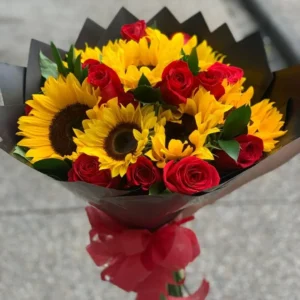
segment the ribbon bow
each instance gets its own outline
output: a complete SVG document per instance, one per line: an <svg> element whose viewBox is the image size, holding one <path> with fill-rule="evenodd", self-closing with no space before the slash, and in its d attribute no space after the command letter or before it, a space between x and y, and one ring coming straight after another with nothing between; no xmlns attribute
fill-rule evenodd
<svg viewBox="0 0 300 300"><path fill-rule="evenodd" d="M136 229L129 229L100 210L90 205L86 210L92 228L90 231L90 243L87 247L87 250L97 266L106 266L101 275L102 280L106 280L128 292L132 291L137 293L137 300L159 300L161 295L168 295L167 288L167 284L178 284L173 277L173 272L183 269L200 254L200 248L196 236L192 230L180 226L193 218L189 218L178 222L173 222L165 225L153 233L148 230ZM209 287L207 282L203 281L202 285L198 291L193 295L187 298L175 298L169 297L170 300L177 299L204 300L208 292Z"/></svg>

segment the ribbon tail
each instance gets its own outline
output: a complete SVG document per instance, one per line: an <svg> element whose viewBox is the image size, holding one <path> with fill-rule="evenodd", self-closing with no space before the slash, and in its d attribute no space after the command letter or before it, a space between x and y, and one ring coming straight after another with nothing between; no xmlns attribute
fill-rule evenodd
<svg viewBox="0 0 300 300"><path fill-rule="evenodd" d="M201 286L199 288L195 293L190 296L186 297L178 297L168 296L167 299L170 300L205 300L209 292L209 283L204 279L202 282Z"/></svg>

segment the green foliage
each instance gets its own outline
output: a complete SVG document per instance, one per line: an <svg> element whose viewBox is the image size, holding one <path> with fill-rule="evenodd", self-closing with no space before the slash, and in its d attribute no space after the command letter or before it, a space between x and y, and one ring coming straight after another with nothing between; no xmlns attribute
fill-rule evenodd
<svg viewBox="0 0 300 300"><path fill-rule="evenodd" d="M219 140L218 142L221 149L227 153L230 157L236 161L238 160L240 150L240 146L238 142L235 140Z"/></svg>
<svg viewBox="0 0 300 300"><path fill-rule="evenodd" d="M165 187L164 183L161 181L159 182L157 182L152 185L149 190L149 195L158 195L164 193Z"/></svg>
<svg viewBox="0 0 300 300"><path fill-rule="evenodd" d="M149 27L153 29L157 29L158 27L157 26L157 22L155 19L152 24L147 27Z"/></svg>
<svg viewBox="0 0 300 300"><path fill-rule="evenodd" d="M74 58L75 54L74 51L74 47L75 46L71 45L70 49L67 55L67 58L68 68L70 72L74 72L74 61L75 63Z"/></svg>
<svg viewBox="0 0 300 300"><path fill-rule="evenodd" d="M81 81L82 72L81 59L81 55L77 56L77 57L74 64L74 74L79 81Z"/></svg>
<svg viewBox="0 0 300 300"><path fill-rule="evenodd" d="M29 166L31 166L30 158L26 157L26 153L28 150L27 148L19 146L15 146L14 150L11 153L12 156L21 162Z"/></svg>
<svg viewBox="0 0 300 300"><path fill-rule="evenodd" d="M80 55L76 57L75 56L74 46L72 44L71 46L68 53L67 54L67 63L68 67L65 67L63 61L59 52L54 43L51 42L51 46L52 54L54 58L55 64L52 62L56 67L58 72L56 77L54 78L57 78L58 74L59 73L66 77L69 73L73 73L78 80L79 80L81 84L88 75L88 68L86 68L82 69L81 59L81 55Z"/></svg>
<svg viewBox="0 0 300 300"><path fill-rule="evenodd" d="M52 77L57 78L58 76L58 72L57 65L53 62L41 52L40 53L39 55L40 59L40 68L42 77L46 79L49 77Z"/></svg>
<svg viewBox="0 0 300 300"><path fill-rule="evenodd" d="M63 66L63 62L60 54L58 50L53 42L51 42L51 47L52 53L54 60L56 63L58 70L59 73L66 77L68 73L69 73L67 68L65 68L64 64Z"/></svg>
<svg viewBox="0 0 300 300"><path fill-rule="evenodd" d="M141 77L140 78L138 83L138 87L143 86L150 86L151 88L151 84L146 76L142 73Z"/></svg>
<svg viewBox="0 0 300 300"><path fill-rule="evenodd" d="M68 179L68 173L71 168L69 162L63 160L51 158L49 159L45 159L38 161L33 164L33 168L55 179L63 181L67 181Z"/></svg>
<svg viewBox="0 0 300 300"><path fill-rule="evenodd" d="M194 75L197 75L199 71L198 58L196 48L193 48L190 55L188 57L187 61L189 68Z"/></svg>
<svg viewBox="0 0 300 300"><path fill-rule="evenodd" d="M181 49L181 53L182 57L181 60L187 62L188 62L188 60L189 56L185 54L185 53L183 49Z"/></svg>
<svg viewBox="0 0 300 300"><path fill-rule="evenodd" d="M221 138L224 140L230 140L239 135L243 134L247 132L247 126L250 121L251 115L251 110L250 106L246 105L243 106L238 108L232 111L226 119L224 125L222 134Z"/></svg>
<svg viewBox="0 0 300 300"><path fill-rule="evenodd" d="M138 86L133 92L135 99L145 104L147 104L159 102L161 101L161 92L159 88L154 88L150 86L144 85L140 85L142 86Z"/></svg>

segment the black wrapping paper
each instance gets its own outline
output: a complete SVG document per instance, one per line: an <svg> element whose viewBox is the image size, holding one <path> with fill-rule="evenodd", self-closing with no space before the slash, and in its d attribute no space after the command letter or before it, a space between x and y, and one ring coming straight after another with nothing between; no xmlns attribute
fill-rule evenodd
<svg viewBox="0 0 300 300"><path fill-rule="evenodd" d="M2 95L4 105L12 105L23 104L24 101L25 83L24 81L25 79L26 68L22 67L14 66L3 63L0 63L0 88Z"/></svg>
<svg viewBox="0 0 300 300"><path fill-rule="evenodd" d="M276 72L274 74L274 78L264 95L265 98L275 99L278 109L285 115L286 113L287 99L287 95L290 97L295 99L299 97L299 91L300 65L296 65Z"/></svg>
<svg viewBox="0 0 300 300"><path fill-rule="evenodd" d="M192 213L200 207L213 202L244 184L259 176L276 168L297 154L300 150L300 87L297 83L300 73L300 65L277 72L273 75L270 71L260 35L256 33L241 41L236 43L227 25L222 25L211 34L200 12L196 14L182 24L178 22L168 9L164 8L150 20L148 24L156 24L159 29L168 34L180 31L198 35L199 42L205 38L214 49L227 55L227 62L240 67L244 69L248 85L253 85L255 89L254 103L265 97L269 97L276 102L276 106L285 114L286 121L285 128L289 131L280 141L277 149L256 165L240 174L235 174L218 187L199 196L187 196L176 194L154 196L136 195L130 195L126 192L114 190L96 186L81 182L61 182L61 185L74 193L84 200L92 203L110 215L134 227L155 228L173 219L179 212L184 210L187 214ZM83 47L85 41L89 41L90 46L96 45L101 46L113 39L120 38L120 28L123 24L135 22L137 18L123 8L119 12L105 31L91 20L87 20L77 40L76 45ZM23 114L23 105L13 105L0 108L0 136L2 140L0 147L7 152L11 151L17 140L15 134L17 127L17 118ZM25 84L26 98L39 91L41 79L39 67L39 51L42 50L44 54L51 58L50 46L40 42L33 40L31 45ZM20 103L20 98L17 94L11 101L15 103Z"/></svg>
<svg viewBox="0 0 300 300"><path fill-rule="evenodd" d="M234 45L236 42L227 24L223 24L215 30L215 31L204 36L204 39L206 39L208 43L213 49L217 49L217 51L222 53L226 53L226 49L227 49Z"/></svg>
<svg viewBox="0 0 300 300"><path fill-rule="evenodd" d="M192 35L197 35L200 41L203 37L208 36L210 33L209 29L201 12L199 12L197 13L184 22L183 22L181 30L182 32L186 32Z"/></svg>
<svg viewBox="0 0 300 300"><path fill-rule="evenodd" d="M245 86L253 86L255 90L254 96L252 100L252 104L259 102L262 98L272 81L273 77L269 67L262 39L260 33L257 32L247 37L241 41L235 44L225 51L226 57L225 62L239 67L243 69L245 73L245 76L247 79Z"/></svg>
<svg viewBox="0 0 300 300"><path fill-rule="evenodd" d="M126 9L125 8L121 8L104 33L100 36L99 37L98 43L97 43L99 47L101 47L106 44L110 40L114 40L120 38L120 29L122 25L132 23L137 21L138 19Z"/></svg>
<svg viewBox="0 0 300 300"><path fill-rule="evenodd" d="M165 7L162 10L157 13L154 17L150 19L147 23L148 26L151 26L155 25L156 27L167 35L171 35L175 32L181 31L181 27L182 28L180 24L171 12Z"/></svg>
<svg viewBox="0 0 300 300"><path fill-rule="evenodd" d="M0 148L9 153L12 151L16 143L17 143L19 139L16 135L18 125L17 122L19 117L23 115L24 115L24 106L25 105L21 104L20 105L6 106L1 106L0 109Z"/></svg>
<svg viewBox="0 0 300 300"><path fill-rule="evenodd" d="M75 47L80 49L84 49L87 43L89 47L96 47L99 40L99 36L100 37L105 33L105 29L104 29L99 25L92 20L88 18L87 18L79 35L75 43Z"/></svg>
<svg viewBox="0 0 300 300"><path fill-rule="evenodd" d="M26 75L25 82L25 101L31 98L32 94L39 93L42 81L40 69L40 56L39 58L40 51L46 56L50 59L54 60L53 59L50 45L44 43L34 39L32 39L30 47L28 62ZM63 58L66 52L60 49L58 49Z"/></svg>

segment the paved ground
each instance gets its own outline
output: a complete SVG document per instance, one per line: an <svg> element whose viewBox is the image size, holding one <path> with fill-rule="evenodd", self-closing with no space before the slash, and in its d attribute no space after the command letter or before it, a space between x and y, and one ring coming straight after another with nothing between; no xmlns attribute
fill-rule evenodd
<svg viewBox="0 0 300 300"><path fill-rule="evenodd" d="M189 287L194 290L204 274L211 283L212 288L209 300L271 300L284 299L299 300L300 257L300 241L299 230L300 224L299 205L300 155L277 170L241 188L213 205L200 210L193 225L202 246L202 255L188 270ZM121 291L99 280L99 272L85 252L84 248L88 240L87 234L89 229L84 212L84 203L68 192L61 189L55 181L50 185L40 175L0 152L0 299L7 300L59 300L116 300L127 296ZM64 48L75 39L78 31L87 15L104 26L108 25L109 21L122 5L126 5L132 12L141 18L148 19L164 5L168 5L181 22L192 15L195 10L202 10L209 23L210 29L214 29L224 22L228 22L237 40L255 29L255 25L248 15L237 6L234 0L209 0L186 0L183 7L181 0L163 1L153 0L142 6L140 1L68 1L69 6L63 10L63 2L58 0L48 0L46 6L42 1L2 0L0 4L0 61L25 65L31 36L46 42L53 39L60 46Z"/></svg>

